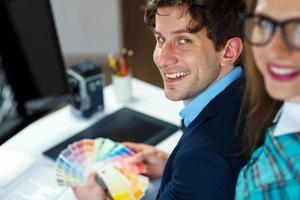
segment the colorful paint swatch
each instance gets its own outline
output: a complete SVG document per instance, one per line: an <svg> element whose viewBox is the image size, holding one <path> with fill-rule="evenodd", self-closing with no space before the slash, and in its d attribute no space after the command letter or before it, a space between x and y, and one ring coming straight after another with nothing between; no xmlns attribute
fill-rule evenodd
<svg viewBox="0 0 300 200"><path fill-rule="evenodd" d="M120 143L114 142L112 140L104 138L98 138L96 139L85 139L71 144L60 153L56 161L55 172L58 185L75 187L84 185L86 183L88 176L92 171L96 171L98 175L99 183L101 186L107 188L111 196L115 200L140 200L144 195L149 183L149 179L147 177L140 175L145 171L143 163L134 164L127 160L136 154Z"/></svg>

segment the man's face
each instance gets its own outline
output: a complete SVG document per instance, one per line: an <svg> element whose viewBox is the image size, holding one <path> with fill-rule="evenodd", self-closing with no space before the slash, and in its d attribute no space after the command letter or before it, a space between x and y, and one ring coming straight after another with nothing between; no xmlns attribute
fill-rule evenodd
<svg viewBox="0 0 300 200"><path fill-rule="evenodd" d="M221 60L221 53L216 51L213 42L207 38L207 31L204 27L201 31L192 34L187 29L188 24L190 23L191 17L184 9L173 7L159 7L155 19L156 25L154 30L154 34L156 39L156 45L153 56L154 61L160 71L164 84L164 89L166 97L173 101L183 100L186 105L188 103L205 90L217 80L220 78L221 70L220 64Z"/></svg>

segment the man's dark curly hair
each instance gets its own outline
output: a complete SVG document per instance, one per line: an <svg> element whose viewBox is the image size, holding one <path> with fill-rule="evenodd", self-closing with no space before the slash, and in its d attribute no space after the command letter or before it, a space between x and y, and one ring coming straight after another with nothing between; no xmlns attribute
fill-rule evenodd
<svg viewBox="0 0 300 200"><path fill-rule="evenodd" d="M204 26L207 30L208 34L208 38L212 40L214 43L216 50L220 50L226 43L230 38L235 37L240 37L241 23L240 25L239 15L244 9L244 0L146 0L146 4L143 8L144 12L144 20L146 24L152 28L155 28L155 16L159 7L172 7L187 8L188 13L190 14L193 20L189 23L187 28L190 32L194 33L200 31Z"/></svg>

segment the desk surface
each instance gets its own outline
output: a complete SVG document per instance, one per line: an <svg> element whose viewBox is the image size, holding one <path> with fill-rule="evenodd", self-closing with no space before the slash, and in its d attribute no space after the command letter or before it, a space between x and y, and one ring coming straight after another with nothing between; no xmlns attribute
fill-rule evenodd
<svg viewBox="0 0 300 200"><path fill-rule="evenodd" d="M104 89L104 96L105 108L103 112L98 113L88 120L74 116L71 111L71 107L67 106L44 117L36 121L25 128L9 140L3 144L0 148L6 148L15 150L35 157L40 162L49 162L42 153L46 150L50 148L81 131L87 128L95 122L107 115L125 106L135 110L179 126L180 124L179 112L184 105L180 102L172 102L166 98L162 89L139 80L133 78L133 99L125 104L122 104L116 101L112 85L106 86ZM178 131L157 145L157 148L167 152L171 152L177 143L182 133ZM150 186L144 199L153 199L156 194L159 182L154 181ZM59 199L69 200L74 198L71 190L67 189ZM35 171L44 169L35 165L22 177L32 178L31 174ZM11 188L15 188L12 183L6 190L0 189L0 198L5 197L9 192ZM52 162L48 166L51 172L54 163ZM44 192L49 192L49 187L47 187ZM48 172L41 172L38 176L43 173L50 173ZM56 184L53 178L53 185L57 185ZM61 192L60 188L55 191ZM18 184L20 185L21 179Z"/></svg>
<svg viewBox="0 0 300 200"><path fill-rule="evenodd" d="M104 99L105 107L104 111L93 116L92 118L88 119L79 118L73 115L71 111L71 107L67 106L59 110L36 121L25 128L16 135L2 145L2 146L36 156L41 156L43 152L80 131L85 129L98 120L124 106L125 106L157 118L174 124L179 126L180 124L179 112L183 106L182 102L175 102L171 101L166 98L162 89L139 80L133 78L133 96L132 100L126 103L121 103L117 102L114 96L112 85L106 86L104 90ZM171 151L177 142L181 134L179 131L157 145L158 148L167 152Z"/></svg>

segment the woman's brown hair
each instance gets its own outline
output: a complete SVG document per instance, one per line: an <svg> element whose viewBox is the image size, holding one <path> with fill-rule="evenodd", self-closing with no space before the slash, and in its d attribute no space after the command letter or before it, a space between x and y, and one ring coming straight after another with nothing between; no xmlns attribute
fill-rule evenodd
<svg viewBox="0 0 300 200"><path fill-rule="evenodd" d="M262 145L264 141L266 129L272 125L272 122L282 103L282 102L272 99L267 93L264 84L263 78L261 74L258 70L254 61L252 51L250 46L246 42L245 47L245 61L244 65L245 69L245 89L243 98L242 103L240 116L241 120L245 122L244 131L244 143L246 146L246 153L249 157L253 151L258 147ZM257 2L257 0L252 0L247 2L247 13L253 13Z"/></svg>

